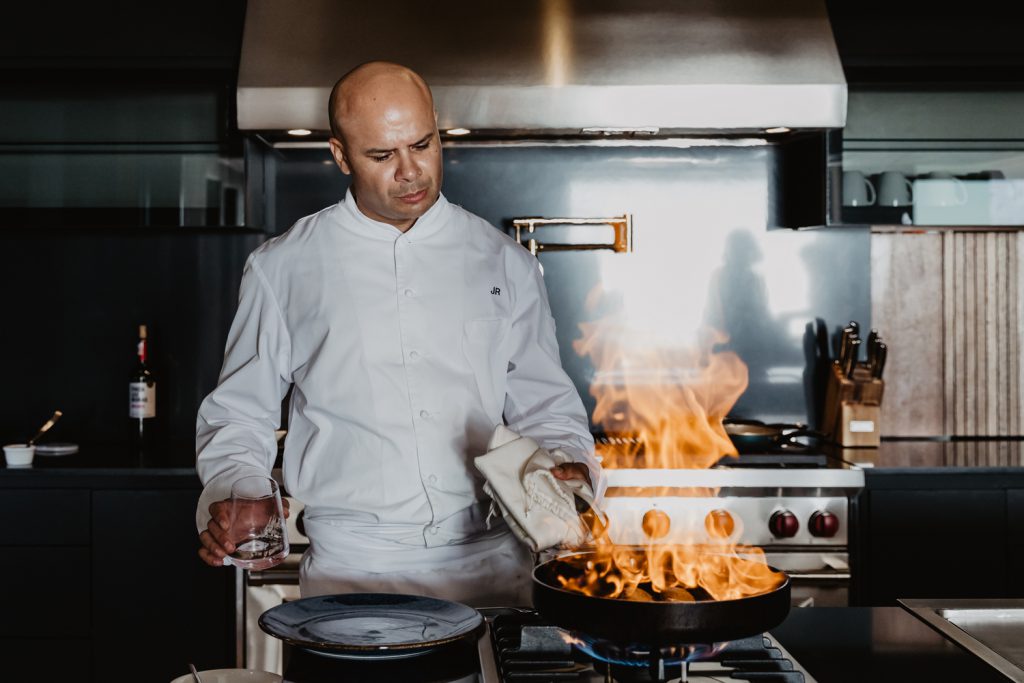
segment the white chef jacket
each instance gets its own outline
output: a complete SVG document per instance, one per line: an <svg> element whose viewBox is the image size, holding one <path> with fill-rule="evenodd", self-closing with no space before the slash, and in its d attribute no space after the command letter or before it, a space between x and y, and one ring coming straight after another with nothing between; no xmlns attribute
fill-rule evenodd
<svg viewBox="0 0 1024 683"><path fill-rule="evenodd" d="M305 524L313 549L343 565L377 571L436 566L502 541L506 528L486 530L487 498L471 459L483 453L495 425L503 423L547 447L559 447L590 468L592 480L602 488L585 410L573 385L561 367L554 325L538 263L528 251L481 219L441 197L406 233L363 215L349 191L344 201L298 221L289 231L261 245L250 255L243 273L238 310L230 330L219 384L200 406L197 428L197 471L205 486L197 510L197 529L206 529L209 503L229 497L231 482L251 474L268 474L274 462L281 401L291 384L293 389L283 462L284 487L305 505Z"/></svg>

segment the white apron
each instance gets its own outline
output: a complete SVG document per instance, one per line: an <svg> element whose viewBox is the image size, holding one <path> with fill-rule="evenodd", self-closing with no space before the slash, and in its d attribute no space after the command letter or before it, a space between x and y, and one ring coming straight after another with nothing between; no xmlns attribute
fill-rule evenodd
<svg viewBox="0 0 1024 683"><path fill-rule="evenodd" d="M513 606L530 606L533 554L507 530L467 544L424 547L388 543L324 522L306 520L306 527L311 546L304 554L300 568L300 592L303 597L340 593L379 592L421 595L455 601L475 607Z"/></svg>

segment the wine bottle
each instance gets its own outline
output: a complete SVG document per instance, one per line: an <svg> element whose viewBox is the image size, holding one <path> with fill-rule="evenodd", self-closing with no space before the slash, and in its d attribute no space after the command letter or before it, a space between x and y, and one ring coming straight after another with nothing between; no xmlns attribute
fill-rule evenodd
<svg viewBox="0 0 1024 683"><path fill-rule="evenodd" d="M140 325L137 349L137 363L129 383L129 407L130 429L133 445L140 459L145 459L152 446L153 442L156 413L156 379L147 364L147 325Z"/></svg>

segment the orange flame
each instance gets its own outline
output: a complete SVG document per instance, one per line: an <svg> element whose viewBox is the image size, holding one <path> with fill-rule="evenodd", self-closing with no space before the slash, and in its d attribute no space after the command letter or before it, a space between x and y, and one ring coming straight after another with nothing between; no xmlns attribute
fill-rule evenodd
<svg viewBox="0 0 1024 683"><path fill-rule="evenodd" d="M728 341L728 336L708 328L699 347L654 345L615 319L607 318L595 322L579 324L584 336L572 344L579 355L590 356L597 371L590 391L596 400L592 421L601 424L610 435L625 433L633 437L628 443L611 446L600 445L598 451L606 468L708 468L724 456L737 453L721 422L748 385L747 367L734 352L713 349Z"/></svg>
<svg viewBox="0 0 1024 683"><path fill-rule="evenodd" d="M738 454L721 422L748 385L747 367L734 352L718 348L729 340L724 334L710 329L701 330L696 344L687 345L629 328L616 316L607 316L594 322L581 323L582 338L573 343L577 354L590 357L596 370L590 391L596 400L593 418L611 438L611 443L597 445L605 468L703 469L711 467L724 456ZM739 524L725 510L715 510L705 518L705 537L687 537L671 531L668 516L654 509L643 517L646 546L614 545L607 534L595 533L595 552L564 558L565 571L558 574L563 587L594 596L638 600L692 601L705 599L728 600L770 591L785 581L783 575L770 569L760 548L735 545ZM671 489L671 495L712 496L718 493L710 489ZM593 308L602 292L596 288L588 298L588 308ZM669 495L667 486L647 495Z"/></svg>

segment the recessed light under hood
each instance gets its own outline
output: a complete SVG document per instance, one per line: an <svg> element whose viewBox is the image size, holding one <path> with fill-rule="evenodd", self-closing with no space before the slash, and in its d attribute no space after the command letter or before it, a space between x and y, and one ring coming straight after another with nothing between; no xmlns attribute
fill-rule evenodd
<svg viewBox="0 0 1024 683"><path fill-rule="evenodd" d="M847 87L824 5L821 0L531 0L493 3L465 0L371 3L336 0L248 0L238 84L238 122L240 130L272 131L306 128L324 135L328 128L326 101L334 81L350 68L371 59L384 59L406 64L424 76L433 91L441 129L467 128L476 136L517 136L759 134L771 129L831 129L845 126Z"/></svg>

